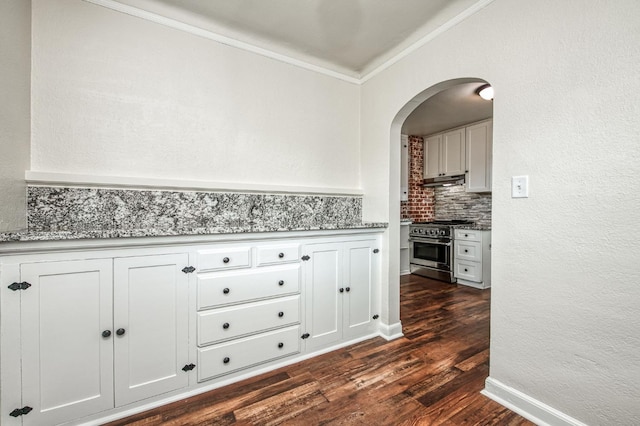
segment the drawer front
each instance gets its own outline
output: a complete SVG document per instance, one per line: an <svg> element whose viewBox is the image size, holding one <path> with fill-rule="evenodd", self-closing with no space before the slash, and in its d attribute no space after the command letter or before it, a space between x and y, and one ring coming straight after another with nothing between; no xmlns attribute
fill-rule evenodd
<svg viewBox="0 0 640 426"><path fill-rule="evenodd" d="M455 259L462 260L481 262L482 260L482 245L480 242L470 241L454 241L455 253Z"/></svg>
<svg viewBox="0 0 640 426"><path fill-rule="evenodd" d="M211 310L198 313L197 331L198 335L198 345L203 346L271 329L299 323L300 319L300 295L287 297Z"/></svg>
<svg viewBox="0 0 640 426"><path fill-rule="evenodd" d="M482 282L482 263L470 262L456 260L454 267L454 277L475 282Z"/></svg>
<svg viewBox="0 0 640 426"><path fill-rule="evenodd" d="M197 281L197 309L202 309L225 305L236 304L266 298L276 297L300 292L300 264L288 264L267 269L239 271L232 271L221 273L199 274Z"/></svg>
<svg viewBox="0 0 640 426"><path fill-rule="evenodd" d="M459 229L455 229L454 235L456 240L476 241L481 242L482 240L482 231L476 230Z"/></svg>
<svg viewBox="0 0 640 426"><path fill-rule="evenodd" d="M199 382L234 372L246 368L300 352L301 333L299 325L257 335L205 348L198 349L198 378Z"/></svg>
<svg viewBox="0 0 640 426"><path fill-rule="evenodd" d="M198 271L209 271L242 268L247 268L251 266L251 247L247 246L242 247L238 247L208 250L198 250Z"/></svg>
<svg viewBox="0 0 640 426"><path fill-rule="evenodd" d="M297 262L300 260L300 244L285 244L287 245L267 246L257 247L257 265L260 266L278 264L282 263Z"/></svg>

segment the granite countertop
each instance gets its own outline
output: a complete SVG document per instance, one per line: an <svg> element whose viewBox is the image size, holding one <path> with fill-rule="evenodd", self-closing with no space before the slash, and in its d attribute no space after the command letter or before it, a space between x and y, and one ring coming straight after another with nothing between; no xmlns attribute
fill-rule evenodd
<svg viewBox="0 0 640 426"><path fill-rule="evenodd" d="M454 225L453 227L457 229L478 230L485 231L489 231L491 230L491 226L490 225L476 224L466 224L464 225Z"/></svg>
<svg viewBox="0 0 640 426"><path fill-rule="evenodd" d="M97 239L172 236L207 235L250 233L302 231L364 229L386 228L388 223L368 222L350 224L324 224L320 226L299 226L284 228L251 225L251 224L236 226L224 226L209 228L157 228L135 229L113 229L97 230L33 231L21 230L13 232L0 232L0 242L57 241L64 240Z"/></svg>

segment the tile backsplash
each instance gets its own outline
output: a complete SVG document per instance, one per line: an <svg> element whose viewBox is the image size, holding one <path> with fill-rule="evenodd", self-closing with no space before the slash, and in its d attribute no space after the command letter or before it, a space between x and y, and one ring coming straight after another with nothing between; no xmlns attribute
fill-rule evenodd
<svg viewBox="0 0 640 426"><path fill-rule="evenodd" d="M476 224L491 227L491 212L492 200L491 193L478 193L466 192L463 185L448 187L437 187L435 190L435 215L436 219L464 219L473 220Z"/></svg>

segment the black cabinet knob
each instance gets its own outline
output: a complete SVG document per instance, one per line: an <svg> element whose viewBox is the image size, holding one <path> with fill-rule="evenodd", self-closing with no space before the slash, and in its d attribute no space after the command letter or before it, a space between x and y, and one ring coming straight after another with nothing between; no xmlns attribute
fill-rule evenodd
<svg viewBox="0 0 640 426"><path fill-rule="evenodd" d="M463 270L466 272L468 272L468 269L466 268Z"/></svg>
<svg viewBox="0 0 640 426"><path fill-rule="evenodd" d="M224 288L223 291L224 294L229 294L230 291L229 288Z"/></svg>
<svg viewBox="0 0 640 426"><path fill-rule="evenodd" d="M279 343L278 344L278 348L283 348L284 344L281 342Z"/></svg>
<svg viewBox="0 0 640 426"><path fill-rule="evenodd" d="M467 253L468 253L468 249L465 249L464 252Z"/></svg>
<svg viewBox="0 0 640 426"><path fill-rule="evenodd" d="M125 329L121 328L119 328L116 332L117 335L120 336L124 335L125 333Z"/></svg>
<svg viewBox="0 0 640 426"><path fill-rule="evenodd" d="M284 281L283 280L279 280L278 284L279 286L283 286L284 285Z"/></svg>
<svg viewBox="0 0 640 426"><path fill-rule="evenodd" d="M466 234L465 233L465 237L468 237L470 235Z"/></svg>
<svg viewBox="0 0 640 426"><path fill-rule="evenodd" d="M109 330L104 330L102 333L102 337L107 338L111 336L111 331Z"/></svg>
<svg viewBox="0 0 640 426"><path fill-rule="evenodd" d="M282 252L281 251L278 255L279 258L284 258L285 254Z"/></svg>
<svg viewBox="0 0 640 426"><path fill-rule="evenodd" d="M346 289L346 292L350 292L350 287L346 287L345 291Z"/></svg>
<svg viewBox="0 0 640 426"><path fill-rule="evenodd" d="M229 323L225 323L222 325L223 329L227 329L231 326L230 325Z"/></svg>
<svg viewBox="0 0 640 426"><path fill-rule="evenodd" d="M225 357L223 360L224 365L225 364L228 364L230 362L230 358L229 357Z"/></svg>
<svg viewBox="0 0 640 426"><path fill-rule="evenodd" d="M224 257L223 259L223 263L229 263L230 259L228 257Z"/></svg>
<svg viewBox="0 0 640 426"><path fill-rule="evenodd" d="M279 317L283 317L284 316L284 312L280 311L278 314Z"/></svg>
<svg viewBox="0 0 640 426"><path fill-rule="evenodd" d="M345 292L344 291L344 288L340 288L339 291L341 293Z"/></svg>

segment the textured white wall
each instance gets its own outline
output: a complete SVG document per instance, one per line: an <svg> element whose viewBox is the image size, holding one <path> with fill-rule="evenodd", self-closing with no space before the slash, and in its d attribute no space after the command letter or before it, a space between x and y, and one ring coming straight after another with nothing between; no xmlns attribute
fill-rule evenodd
<svg viewBox="0 0 640 426"><path fill-rule="evenodd" d="M394 115L417 94L436 83L458 77L479 77L495 85L494 126L491 377L587 424L640 424L640 309L640 243L640 101L640 2L635 0L607 1L580 0L521 2L497 0L477 14L447 32L364 84L362 98L362 166L366 219L394 220L398 187L387 167L391 160L391 174L395 176L396 147L388 139ZM510 178L514 175L530 175L531 190L529 199L510 199ZM391 258L389 299L397 292L393 282L396 266ZM396 228L390 228L390 241L394 241Z"/></svg>
<svg viewBox="0 0 640 426"><path fill-rule="evenodd" d="M359 86L240 50L79 0L33 0L33 123L31 171L155 178L346 188L359 188Z"/></svg>
<svg viewBox="0 0 640 426"><path fill-rule="evenodd" d="M24 228L26 224L26 193L24 179L24 172L29 166L30 110L30 80L31 6L29 1L19 0L3 0L0 4L0 202L0 231L8 231Z"/></svg>

